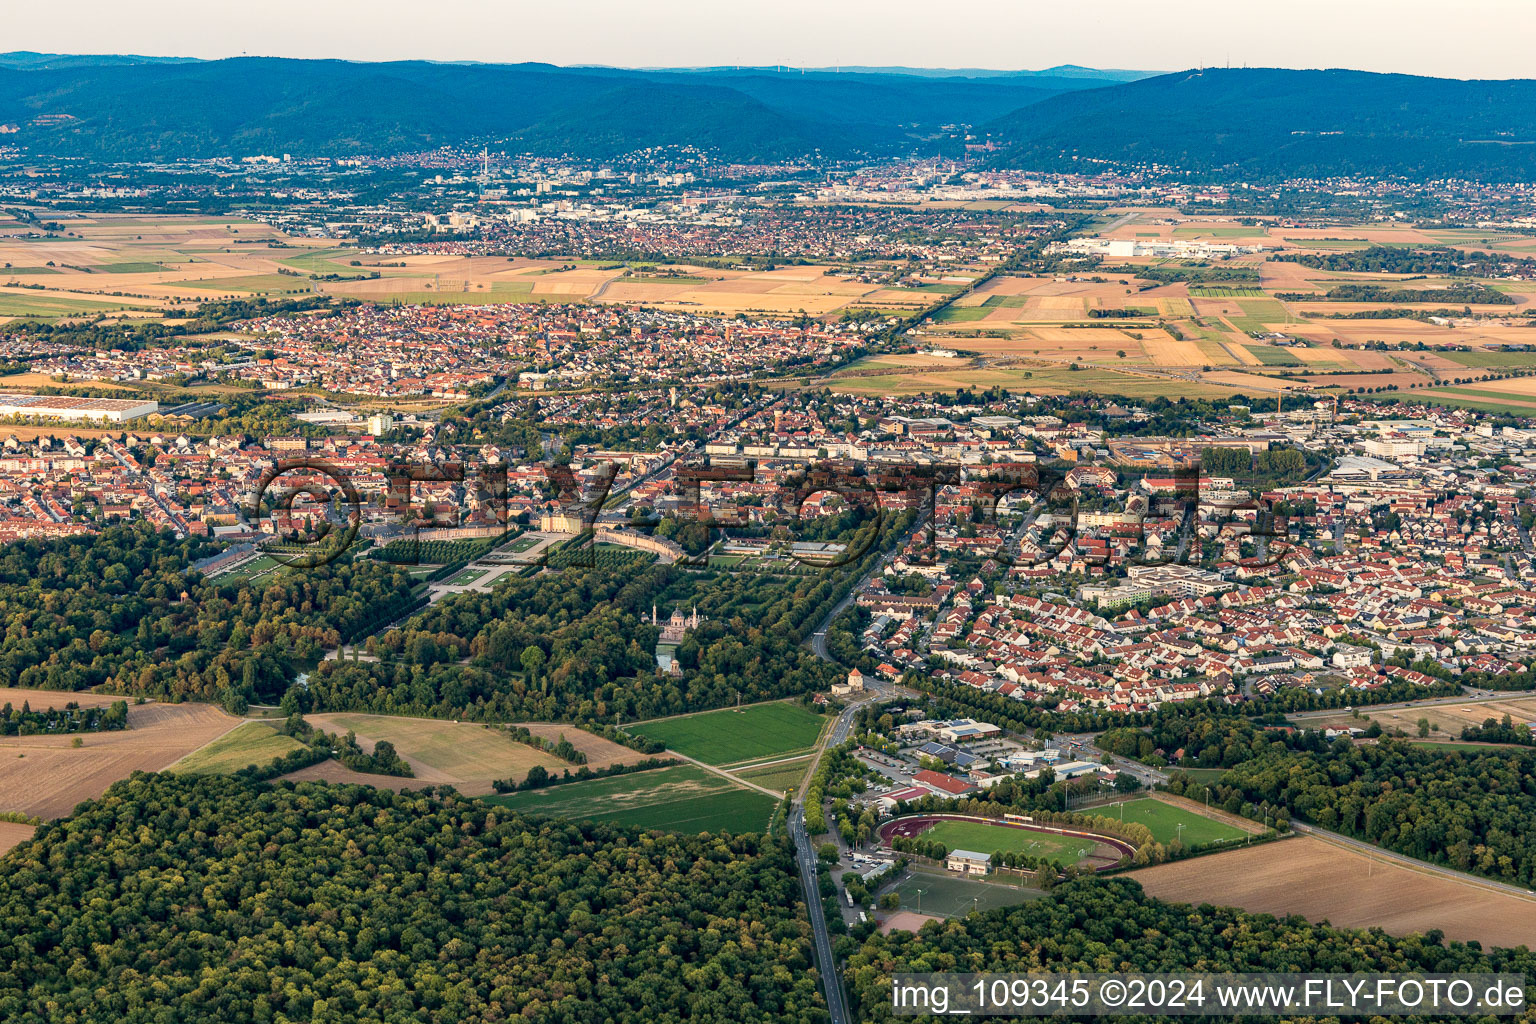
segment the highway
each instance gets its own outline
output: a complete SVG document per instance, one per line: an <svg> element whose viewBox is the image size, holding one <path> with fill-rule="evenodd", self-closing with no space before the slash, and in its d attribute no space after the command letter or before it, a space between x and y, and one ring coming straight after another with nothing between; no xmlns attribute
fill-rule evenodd
<svg viewBox="0 0 1536 1024"><path fill-rule="evenodd" d="M796 849L796 858L806 895L807 912L814 935L813 949L818 970L821 975L832 1024L851 1024L846 999L822 908L817 878L818 858L804 823L804 801L811 780L826 749L847 741L856 712L867 703L886 699L890 694L877 687L863 700L851 703L842 710L819 744L795 797L789 817L790 833Z"/></svg>
<svg viewBox="0 0 1536 1024"><path fill-rule="evenodd" d="M797 804L790 814L789 826L796 850L796 859L800 872L805 896L807 912L813 931L813 949L818 970L822 978L824 991L832 1024L847 1024L851 1022L822 907L817 878L817 858L805 828L803 808Z"/></svg>

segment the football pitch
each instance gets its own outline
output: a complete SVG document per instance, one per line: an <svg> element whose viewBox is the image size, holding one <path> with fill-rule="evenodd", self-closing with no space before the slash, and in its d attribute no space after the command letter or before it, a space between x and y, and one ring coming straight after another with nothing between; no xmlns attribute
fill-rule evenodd
<svg viewBox="0 0 1536 1024"><path fill-rule="evenodd" d="M615 824L691 833L709 831L764 832L778 803L764 794L734 786L726 780L690 764L491 797L486 800L522 813L611 822Z"/></svg>
<svg viewBox="0 0 1536 1024"><path fill-rule="evenodd" d="M814 746L827 719L793 703L776 701L743 707L656 720L629 726L629 732L661 741L670 749L707 764L720 765L763 759L772 755L787 755L806 751Z"/></svg>
<svg viewBox="0 0 1536 1024"><path fill-rule="evenodd" d="M1168 844L1178 838L1187 847L1244 839L1247 833L1238 828L1147 796L1132 800L1093 807L1091 813L1118 820L1138 822L1147 826L1157 842Z"/></svg>
<svg viewBox="0 0 1536 1024"><path fill-rule="evenodd" d="M900 909L946 917L963 916L974 911L1014 905L1043 897L1043 890L1019 888L914 871L894 888L900 897Z"/></svg>
<svg viewBox="0 0 1536 1024"><path fill-rule="evenodd" d="M1090 838L1069 836L977 822L959 821L940 821L922 834L920 838L938 841L950 850L960 849L987 854L998 852L1020 852L1063 866L1076 864L1095 849L1098 843Z"/></svg>

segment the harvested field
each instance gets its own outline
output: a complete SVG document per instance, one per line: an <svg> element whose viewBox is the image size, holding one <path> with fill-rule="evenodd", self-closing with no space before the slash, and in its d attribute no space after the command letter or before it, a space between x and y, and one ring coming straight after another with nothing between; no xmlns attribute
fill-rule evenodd
<svg viewBox="0 0 1536 1024"><path fill-rule="evenodd" d="M1481 703L1434 705L1376 711L1362 708L1362 715L1381 723L1384 730L1401 729L1410 735L1417 735L1417 725L1420 719L1427 719L1434 731L1458 737L1465 726L1479 726L1488 718L1500 719L1506 713L1516 723L1536 720L1536 697L1518 697L1505 700Z"/></svg>
<svg viewBox="0 0 1536 1024"><path fill-rule="evenodd" d="M556 774L570 766L553 756L510 738L506 733L482 724L376 715L335 713L306 716L316 728L339 734L354 731L360 747L369 752L379 740L389 740L414 771L416 785L451 784L467 795L491 794L494 779L522 780L532 766L539 765Z"/></svg>
<svg viewBox="0 0 1536 1024"><path fill-rule="evenodd" d="M26 701L35 711L53 707L62 707L73 701L81 707L105 707L120 701L127 701L132 708L135 698L116 695L88 692L9 687L0 687L0 706L9 703L19 707Z"/></svg>
<svg viewBox="0 0 1536 1024"><path fill-rule="evenodd" d="M584 730L557 723L521 723L535 736L557 742L562 736L588 758L587 766L595 771L616 764L632 764L651 756L602 738Z"/></svg>
<svg viewBox="0 0 1536 1024"><path fill-rule="evenodd" d="M36 830L35 826L11 822L0 822L0 856L21 843L31 839Z"/></svg>
<svg viewBox="0 0 1536 1024"><path fill-rule="evenodd" d="M1480 941L1485 945L1513 946L1531 943L1531 921L1536 918L1536 902L1405 866L1384 862L1313 837L1299 837L1128 872L1151 896L1172 901L1237 906L1248 911L1278 915L1294 914L1344 927L1379 927L1396 936L1439 928L1451 939Z"/></svg>
<svg viewBox="0 0 1536 1024"><path fill-rule="evenodd" d="M49 819L67 816L80 801L100 796L113 783L138 770L159 771L239 725L241 721L207 704L130 704L128 731L78 734L83 746L74 749L72 735L41 735L0 738L0 810L16 811ZM31 695L34 706L43 706L37 696L47 691L7 691ZM88 698L102 695L49 694L55 699Z"/></svg>

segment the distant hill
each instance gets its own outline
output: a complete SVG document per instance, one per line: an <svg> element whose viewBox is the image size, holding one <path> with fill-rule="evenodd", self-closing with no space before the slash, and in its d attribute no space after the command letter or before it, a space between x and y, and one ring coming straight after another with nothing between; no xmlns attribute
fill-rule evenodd
<svg viewBox="0 0 1536 1024"><path fill-rule="evenodd" d="M1464 176L1493 180L1536 179L1536 81L1461 81L1338 70L1207 69L1170 74L1107 88L1061 94L1024 107L984 127L1005 143L994 161L1002 165L1073 167L1073 157L1159 163L1200 172L1262 177L1346 174L1395 174L1421 178Z"/></svg>
<svg viewBox="0 0 1536 1024"><path fill-rule="evenodd" d="M78 55L43 53L28 51L0 52L0 68L40 69L97 67L160 63L195 63L197 58L161 57L134 55Z"/></svg>
<svg viewBox="0 0 1536 1024"><path fill-rule="evenodd" d="M283 152L304 156L388 153L464 142L501 141L537 152L602 157L645 147L684 144L713 148L732 160L772 159L819 152L830 157L897 150L945 124L980 123L1059 93L1054 79L978 80L881 74L778 74L736 70L638 72L604 68L567 69L538 64L504 65L419 62L368 63L252 58L192 62L116 63L96 58L73 67L28 61L0 64L0 121L23 126L12 139L41 152L109 159L143 159Z"/></svg>

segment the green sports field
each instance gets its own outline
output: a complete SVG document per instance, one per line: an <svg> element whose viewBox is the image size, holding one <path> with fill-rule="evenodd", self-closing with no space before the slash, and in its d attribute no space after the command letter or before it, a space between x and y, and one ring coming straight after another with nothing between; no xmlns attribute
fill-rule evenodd
<svg viewBox="0 0 1536 1024"><path fill-rule="evenodd" d="M1021 852L1063 866L1075 865L1098 845L1094 840L977 822L941 821L922 834L920 838L938 841L950 850L961 849L987 854L995 852Z"/></svg>
<svg viewBox="0 0 1536 1024"><path fill-rule="evenodd" d="M946 917L964 916L975 910L983 911L996 907L1011 906L1045 896L1044 890L1025 889L934 874L914 872L894 888L900 897L900 909Z"/></svg>
<svg viewBox="0 0 1536 1024"><path fill-rule="evenodd" d="M486 798L490 802L529 814L611 822L616 824L689 833L709 831L764 832L778 803L769 796L739 787L718 776L690 764L673 767Z"/></svg>
<svg viewBox="0 0 1536 1024"><path fill-rule="evenodd" d="M1248 834L1242 830L1196 813L1149 797L1142 797L1133 800L1094 807L1089 813L1119 820L1138 822L1147 826L1156 841L1166 844L1178 838L1188 847L1242 839ZM1178 826L1184 826L1181 833Z"/></svg>
<svg viewBox="0 0 1536 1024"><path fill-rule="evenodd" d="M670 749L705 763L719 765L766 759L774 755L787 755L808 750L814 746L827 719L793 703L777 701L743 707L740 711L729 709L639 723L627 728L630 733L659 740Z"/></svg>

